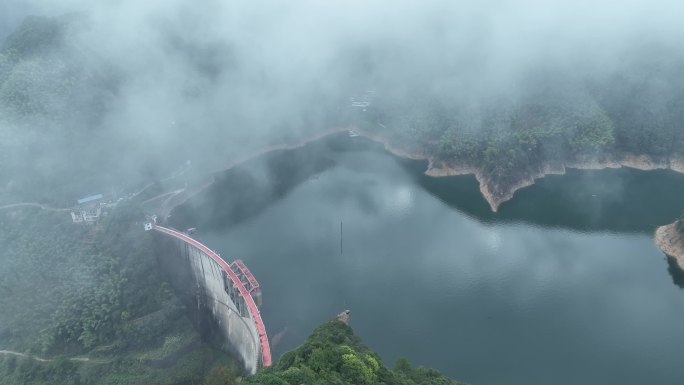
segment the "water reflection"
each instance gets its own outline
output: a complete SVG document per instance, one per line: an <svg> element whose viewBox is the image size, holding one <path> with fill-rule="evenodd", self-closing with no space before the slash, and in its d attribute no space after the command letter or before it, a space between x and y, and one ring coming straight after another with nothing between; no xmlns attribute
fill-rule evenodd
<svg viewBox="0 0 684 385"><path fill-rule="evenodd" d="M339 151L325 143L302 154L281 153L265 162L251 164L241 171L246 184L230 177L173 217L188 221L180 227L199 226L203 241L225 254L243 258L260 281L264 292L263 317L272 332L288 327L275 352L276 356L300 343L315 326L343 308L352 308L354 330L389 363L405 355L417 364L437 368L454 377L477 385L515 384L599 384L684 383L679 357L684 338L680 325L684 315L684 298L664 273L660 255L651 238L651 220L660 220L681 210L669 197L668 188L680 189L679 182L654 188L649 201L645 191L629 192L641 183L671 183L667 172L648 182L648 175L616 169L612 176L593 176L589 179L625 178L612 190L580 180L574 190L560 178L548 178L504 206L498 215L490 214L473 178L428 179L420 175L417 163L400 161L372 150ZM307 165L289 181L287 174L301 161ZM340 222L344 223L343 254L340 250ZM598 189L603 200L586 203ZM643 211L656 212L658 217L642 217ZM571 173L568 179L585 177Z"/></svg>
<svg viewBox="0 0 684 385"><path fill-rule="evenodd" d="M521 221L546 227L553 226L585 231L633 232L653 232L656 227L673 222L684 205L681 197L684 190L684 176L671 171L661 170L648 172L629 169L616 169L584 171L568 169L566 176L551 175L536 181L535 185L518 191L512 200L504 203L494 215L480 195L477 181L471 176L462 176L443 178L417 177L420 184L437 198L470 216L486 222Z"/></svg>
<svg viewBox="0 0 684 385"><path fill-rule="evenodd" d="M684 271L682 270L674 259L666 256L665 259L667 262L668 267L667 270L671 277L674 284L680 288L684 288Z"/></svg>
<svg viewBox="0 0 684 385"><path fill-rule="evenodd" d="M566 175L551 175L536 181L535 185L516 192L514 199L502 205L498 213L493 213L479 191L478 183L473 176L463 176L436 178L425 176L426 162L395 159L425 190L450 206L471 217L486 223L523 222L544 227L560 227L583 231L632 232L652 233L657 226L671 223L684 208L684 202L681 198L684 188L684 176L668 170L640 171L631 169L581 170L569 169ZM354 155L371 151L384 152L378 144L359 139L351 140L344 133L306 146L297 150L276 152L216 176L218 183L201 196L174 210L173 224L186 223L191 216L196 221L212 221L196 225L225 226L245 220L263 210L305 181L318 178L318 174L339 164L341 154L347 154L344 167L361 173L378 175L386 172L385 165L365 163ZM389 204L408 204L410 190L404 190L384 196ZM343 185L339 193L354 193L345 190Z"/></svg>

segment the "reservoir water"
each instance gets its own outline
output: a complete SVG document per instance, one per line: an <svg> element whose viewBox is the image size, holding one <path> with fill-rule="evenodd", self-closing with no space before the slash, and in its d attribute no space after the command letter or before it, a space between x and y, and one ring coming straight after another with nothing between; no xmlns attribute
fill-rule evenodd
<svg viewBox="0 0 684 385"><path fill-rule="evenodd" d="M477 385L684 384L684 292L676 283L681 277L654 245L652 235L656 226L672 222L684 208L684 176L667 171L643 172L633 170L571 171L566 176L550 176L519 192L495 214L490 212L472 176L433 179L422 175L425 163L401 161L367 142L341 136L288 152L279 152L221 174L213 187L175 210L170 223L179 228L198 227L199 239L229 260L242 258L261 283L264 301L262 312L270 337L280 334L272 349L276 357L302 343L314 327L346 308L351 309L353 330L390 366L402 355L416 365L434 367L452 378Z"/></svg>

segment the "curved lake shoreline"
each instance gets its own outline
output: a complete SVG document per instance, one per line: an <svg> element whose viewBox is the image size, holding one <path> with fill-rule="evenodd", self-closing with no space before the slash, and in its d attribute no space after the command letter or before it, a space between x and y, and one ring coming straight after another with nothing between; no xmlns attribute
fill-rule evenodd
<svg viewBox="0 0 684 385"><path fill-rule="evenodd" d="M580 159L562 162L546 162L539 166L539 171L532 173L509 185L503 186L498 184L485 174L482 169L471 165L436 160L434 156L421 151L408 152L393 145L387 140L379 135L370 134L358 129L358 133L366 138L383 144L386 150L396 156L416 160L427 160L429 164L425 174L434 177L441 177L467 175L474 175L480 185L480 191L493 212L497 212L501 204L513 198L516 191L533 185L535 181L548 175L562 175L566 173L566 169L595 170L626 167L644 171L663 170L670 170L684 174L684 158L658 159L650 156L625 153L610 155L600 158L585 157Z"/></svg>
<svg viewBox="0 0 684 385"><path fill-rule="evenodd" d="M534 185L537 180L549 175L565 175L568 169L587 170L594 170L627 168L645 171L664 170L671 170L678 173L684 173L684 158L657 159L646 155L624 154L608 156L601 159L581 159L559 163L548 162L542 165L537 173L531 174L508 186L503 187L493 183L479 168L464 164L458 164L435 160L434 156L421 149L409 150L395 144L381 135L353 127L337 127L320 133L295 143L274 145L255 151L251 155L232 161L220 169L211 173L213 175L230 170L238 166L278 151L295 150L336 135L344 134L352 130L360 137L382 145L385 151L401 159L427 161L427 168L423 173L428 176L438 178L444 177L473 175L478 182L480 192L493 213L497 212L501 204L512 199L517 191ZM667 226L662 226L655 234L655 242L664 253L676 259L680 268L684 269L684 240L678 243L672 241L673 237ZM174 208L184 203L194 196L204 191L215 183L215 178L197 187L186 189L165 202L162 218L166 218Z"/></svg>
<svg viewBox="0 0 684 385"><path fill-rule="evenodd" d="M668 170L684 174L684 158L657 158L647 155L624 153L609 155L598 158L587 157L563 162L546 162L539 166L539 170L520 178L517 182L504 186L498 184L491 180L480 168L470 165L438 160L432 155L423 150L415 149L411 150L405 149L379 134L369 132L354 126L332 128L292 144L281 144L269 146L256 151L245 157L230 162L220 169L209 173L214 174L227 171L237 166L273 152L287 150L295 150L317 141L323 140L332 136L352 130L359 136L382 145L386 151L397 157L412 160L423 160L429 162L424 174L433 177L440 177L474 175L480 186L480 191L493 212L497 212L501 204L511 199L518 190L534 185L535 181L548 175L564 175L567 169L592 170L623 168L631 168L643 171ZM212 184L211 183L193 191L188 198Z"/></svg>

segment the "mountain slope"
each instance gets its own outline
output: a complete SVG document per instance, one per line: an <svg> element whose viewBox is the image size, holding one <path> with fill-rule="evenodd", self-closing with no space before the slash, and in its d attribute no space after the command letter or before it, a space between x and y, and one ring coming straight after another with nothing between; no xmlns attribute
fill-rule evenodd
<svg viewBox="0 0 684 385"><path fill-rule="evenodd" d="M434 370L422 368L412 368L405 359L398 360L395 370L384 366L379 356L368 349L345 322L335 319L316 328L310 337L300 347L284 354L272 367L261 371L256 375L245 380L246 384L273 385L326 384L351 385L415 385L419 384L450 385L458 385L459 383L449 379Z"/></svg>

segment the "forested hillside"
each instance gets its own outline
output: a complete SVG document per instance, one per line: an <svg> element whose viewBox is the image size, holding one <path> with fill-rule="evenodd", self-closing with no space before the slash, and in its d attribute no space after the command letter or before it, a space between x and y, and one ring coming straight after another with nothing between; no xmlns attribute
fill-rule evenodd
<svg viewBox="0 0 684 385"><path fill-rule="evenodd" d="M663 158L684 153L684 58L666 46L656 44L648 48L634 44L624 55L624 63L603 77L579 76L574 73L554 73L543 67L531 70L521 79L516 91L486 97L476 94L457 94L418 91L410 94L411 99L378 96L377 101L364 119L366 128L383 133L390 139L410 147L423 149L443 160L481 167L487 175L500 183L515 180L531 170L536 171L543 162L561 162L577 159L601 159L616 154L625 153Z"/></svg>
<svg viewBox="0 0 684 385"><path fill-rule="evenodd" d="M87 194L112 190L125 190L167 177L179 165L197 165L197 174L214 169L266 145L295 140L332 127L358 126L408 150L418 150L440 161L473 166L497 184L514 183L548 162L557 163L578 159L601 159L619 154L647 155L659 160L684 155L684 57L679 46L637 39L611 54L603 63L596 53L559 66L559 60L541 60L500 79L465 67L484 68L486 53L451 55L447 44L424 48L407 36L360 39L347 44L286 45L259 57L262 40L226 43L219 39L203 41L204 29L157 14L150 27L118 39L130 30L101 31L96 21L78 13L60 17L28 17L0 46L0 206L17 202L39 202L65 208ZM142 233L139 201L121 205L95 227L79 227L71 223L67 213L31 208L0 209L0 349L13 352L0 355L0 384L238 384L239 371L231 358L203 343L156 265L149 239ZM457 384L432 370L412 367L403 359L391 370L356 337L347 325L336 321L320 326L302 346L283 355L273 367L241 381L248 384L281 385L314 384ZM372 90L365 108L350 105L350 96ZM306 58L322 46L331 49L317 67ZM429 26L434 38L445 35L438 26ZM222 30L220 37L249 39L249 33L235 37ZM306 39L317 31L305 31ZM681 218L677 229L684 232Z"/></svg>
<svg viewBox="0 0 684 385"><path fill-rule="evenodd" d="M354 335L352 329L342 321L336 319L318 327L306 341L296 349L286 353L271 367L246 380L246 384L273 385L324 384L357 385L456 385L460 384L434 370L422 368L412 368L407 360L399 358L393 370L385 367L379 357L365 346L359 338ZM229 382L207 382L207 385L229 384ZM218 373L213 373L218 377Z"/></svg>
<svg viewBox="0 0 684 385"><path fill-rule="evenodd" d="M214 366L236 367L235 363L224 354L201 342L184 309L158 268L150 237L142 229L140 221L143 214L132 205L119 207L98 225L82 226L73 224L67 211L54 212L31 207L0 210L0 294L0 350L12 351L17 354L0 354L0 384L173 384L184 381L201 381Z"/></svg>
<svg viewBox="0 0 684 385"><path fill-rule="evenodd" d="M403 147L422 150L441 160L479 167L493 182L505 184L538 169L543 162L561 162L578 158L599 158L618 153L644 154L663 159L681 153L684 143L684 56L666 43L637 39L612 53L608 64L592 57L578 64L553 62L532 64L497 82L481 73L460 73L446 61L429 73L401 65L401 56L391 58L371 52L401 51L403 41L384 42L383 51L371 41L340 49L340 64L355 70L351 76L332 71L330 81L340 83L340 87L326 90L326 97L316 97L321 89L296 89L301 96L280 100L280 107L267 95L245 98L244 89L258 86L282 93L276 73L265 77L241 76L232 45L210 45L160 30L158 35L160 50L183 65L189 80L172 85L152 84L128 67L132 60L106 61L107 52L84 37L94 27L81 15L75 14L55 19L30 16L0 49L0 163L0 198L23 197L38 200L74 199L88 185L120 184L122 180L137 181L161 176L187 159L210 168L265 144L296 138L324 128L357 124ZM159 88L155 95L171 92L175 108L169 116L153 112L165 98L140 97L142 87ZM368 108L350 107L348 98L364 88L373 90ZM278 121L245 122L245 114L272 118ZM219 102L219 109L201 112ZM212 111L222 117L206 120ZM159 62L158 67L179 64Z"/></svg>

